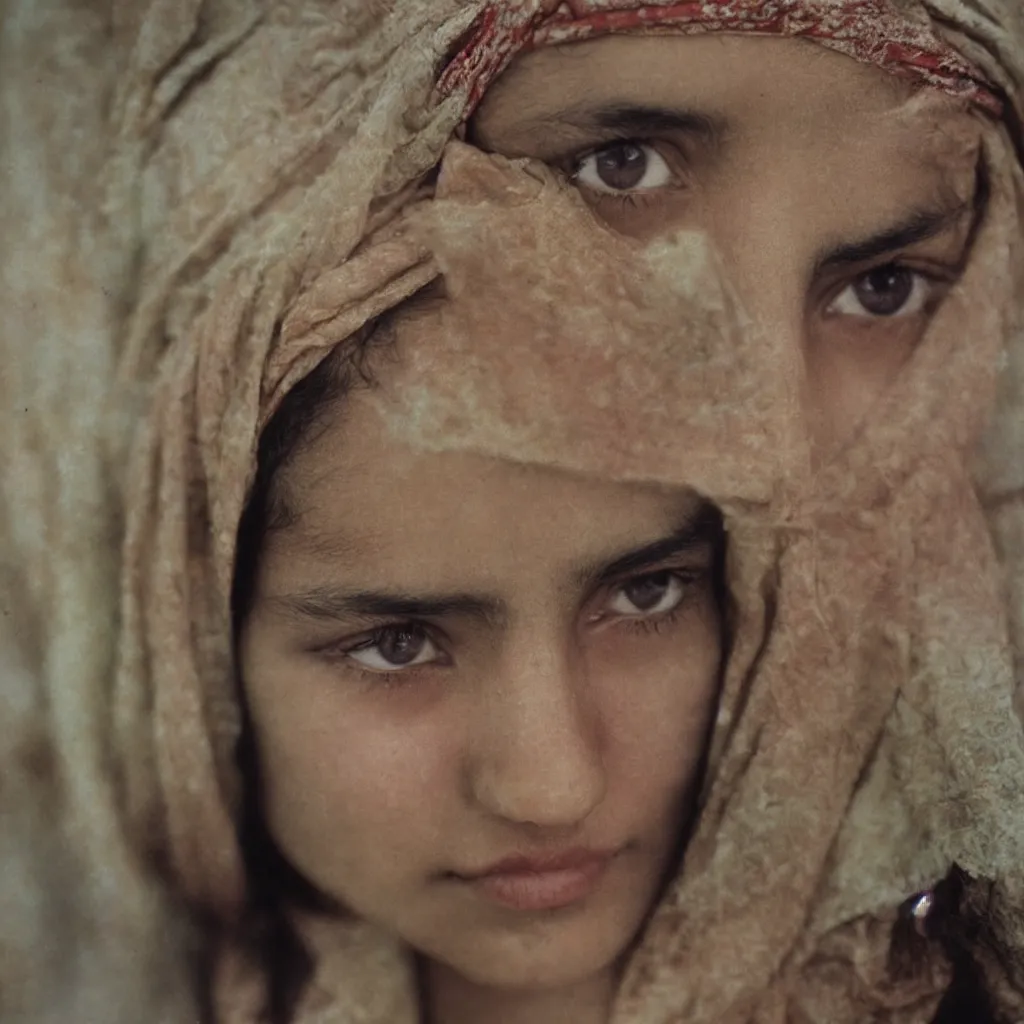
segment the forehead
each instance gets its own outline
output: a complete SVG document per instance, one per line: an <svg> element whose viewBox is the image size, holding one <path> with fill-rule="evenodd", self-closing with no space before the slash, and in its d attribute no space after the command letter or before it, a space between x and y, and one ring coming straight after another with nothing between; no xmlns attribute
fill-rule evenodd
<svg viewBox="0 0 1024 1024"><path fill-rule="evenodd" d="M587 95L599 100L602 96L626 94L651 101L671 99L685 91L686 95L707 105L734 106L741 103L773 102L786 98L807 106L856 88L865 103L878 109L908 96L913 88L902 79L806 40L769 37L745 37L711 32L697 35L609 35L588 41L546 47L519 55L487 93L476 116L484 122L507 104L522 104L522 114L530 116L553 105L571 104ZM805 90L813 83L816 87L812 94Z"/></svg>
<svg viewBox="0 0 1024 1024"><path fill-rule="evenodd" d="M412 439L396 437L381 418L375 393L359 389L349 394L313 442L302 448L282 472L288 504L294 515L286 527L268 537L267 562L277 579L332 571L339 557L350 571L369 570L389 580L408 583L413 576L425 587L433 576L462 579L500 573L514 579L527 564L625 547L670 533L701 509L699 498L687 489L611 482L470 452L427 451ZM423 330L423 319L417 315L399 326L402 340ZM400 364L392 363L389 370L400 377Z"/></svg>

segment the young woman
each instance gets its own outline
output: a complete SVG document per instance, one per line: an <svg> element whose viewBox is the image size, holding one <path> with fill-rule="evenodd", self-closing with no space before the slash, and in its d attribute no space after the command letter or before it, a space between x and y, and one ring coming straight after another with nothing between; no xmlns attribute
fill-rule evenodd
<svg viewBox="0 0 1024 1024"><path fill-rule="evenodd" d="M1020 345L1013 331L1018 303L1022 28L1011 6L828 0L647 5L609 0L491 4L420 0L404 4L283 4L260 17L228 3L194 22L179 8L123 25L126 58L111 192L134 197L147 238L114 291L121 379L145 384L146 416L130 444L118 671L104 763L115 762L124 872L150 864L202 924L202 990L211 1021L621 1024L1017 1020L1024 1012L1024 745L1012 698L1018 650ZM125 186L132 160L141 172L138 195Z"/></svg>
<svg viewBox="0 0 1024 1024"><path fill-rule="evenodd" d="M720 517L687 490L600 479L468 452L429 452L390 433L373 391L350 384L343 360L359 355L342 347L287 396L264 437L262 473L244 525L236 603L240 662L262 790L251 809L249 843L272 899L267 920L283 926L262 951L269 968L286 974L287 924L276 914L299 875L327 918L358 916L398 936L420 955L425 1006L431 1020L604 1020L614 985L613 965L638 930L675 859L690 813L718 689L723 647ZM395 333L396 352L444 338L418 314ZM382 388L416 384L379 353L362 370Z"/></svg>

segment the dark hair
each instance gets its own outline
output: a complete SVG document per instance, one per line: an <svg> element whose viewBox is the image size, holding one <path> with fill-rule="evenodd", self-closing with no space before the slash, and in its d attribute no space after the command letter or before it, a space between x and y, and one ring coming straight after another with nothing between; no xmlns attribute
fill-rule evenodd
<svg viewBox="0 0 1024 1024"><path fill-rule="evenodd" d="M269 1024L287 1024L291 1021L304 988L312 973L312 959L284 912L287 906L323 911L336 909L329 898L317 890L287 861L268 833L262 811L263 788L253 731L241 679L236 681L244 725L235 757L244 782L239 838L247 876L248 904L239 926L239 943L268 979L267 1001L261 1016ZM284 397L259 439L255 479L238 528L231 608L235 640L251 606L264 541L268 532L286 527L294 518L280 481L281 471L303 447L313 442L327 421L328 413L356 386L372 386L374 379L367 366L371 350L391 336L377 322L332 351Z"/></svg>
<svg viewBox="0 0 1024 1024"><path fill-rule="evenodd" d="M263 543L268 532L286 527L293 520L292 512L281 489L279 478L281 471L304 446L312 442L325 421L328 410L344 398L357 380L370 385L373 380L366 368L369 341L376 334L369 332L335 349L308 375L286 394L261 435L258 446L255 478L238 528L232 599L232 616L236 635L250 607Z"/></svg>

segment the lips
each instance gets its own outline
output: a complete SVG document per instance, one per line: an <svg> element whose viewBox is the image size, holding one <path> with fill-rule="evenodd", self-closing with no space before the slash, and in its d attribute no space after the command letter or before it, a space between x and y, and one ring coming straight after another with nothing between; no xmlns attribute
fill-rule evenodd
<svg viewBox="0 0 1024 1024"><path fill-rule="evenodd" d="M606 852L579 848L550 854L527 856L511 856L469 876L478 878L494 875L558 872L580 868L595 861L607 860L611 854Z"/></svg>
<svg viewBox="0 0 1024 1024"><path fill-rule="evenodd" d="M577 849L549 855L515 856L503 859L480 872L461 877L481 896L509 908L522 911L556 909L580 902L598 888L613 856L607 852Z"/></svg>

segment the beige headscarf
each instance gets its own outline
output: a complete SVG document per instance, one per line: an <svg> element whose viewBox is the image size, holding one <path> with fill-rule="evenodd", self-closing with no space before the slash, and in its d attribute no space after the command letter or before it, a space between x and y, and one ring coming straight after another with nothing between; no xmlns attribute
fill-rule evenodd
<svg viewBox="0 0 1024 1024"><path fill-rule="evenodd" d="M434 101L437 71L483 5L445 0L378 3L166 0L41 10L27 0L4 6L0 58L6 100L3 204L4 252L3 509L5 703L16 726L0 757L14 784L0 793L28 842L7 857L42 892L51 860L30 858L65 837L82 872L67 901L109 975L131 979L120 1018L180 982L154 870L194 905L230 922L245 899L235 826L240 784L233 758L240 720L231 654L229 602L237 524L251 480L257 435L281 396L331 348L443 272L455 297L501 286L501 275L464 244L477 219L510 245L532 245L550 271L565 231L594 230L581 207L537 170L485 160L457 145L448 150L439 198L406 217L463 116L465 95ZM735 403L728 422L705 416L704 458L687 462L686 481L722 504L730 526L730 584L738 605L737 631L702 811L683 874L657 911L622 983L615 1024L929 1021L949 974L938 952L909 978L890 977L885 960L896 906L958 864L976 878L991 931L978 962L1008 1019L1024 1017L1024 741L1011 704L1014 656L1024 645L1024 349L1018 328L1022 177L1008 130L986 129L994 196L969 266L911 363L872 413L871 426L818 475L757 449L756 437L795 437L788 403ZM415 1019L413 982L404 952L366 926L317 923L306 936L320 957L301 1020L398 1024ZM545 451L529 438L492 430L435 390L443 414L420 426L423 444L462 445L632 478L672 478L671 456L634 439L612 468L595 435ZM937 0L917 8L1011 97L1010 123L1024 110L1024 20L1014 1ZM611 252L609 276L631 260L651 301L693 307L674 260L706 267L686 241L651 252ZM695 364L692 335L658 357L705 374L677 385L741 397L743 376L758 370L738 335L723 364L707 351ZM223 1020L253 1021L261 980L227 951L218 974L218 1009ZM40 910L27 900L12 947L31 957L40 946ZM611 310L609 343L628 351L639 303ZM25 985L0 997L25 1015L52 992ZM575 339L544 301L530 315L554 336ZM473 305L456 303L451 338L472 339ZM548 273L536 280L537 293L588 285ZM39 815L38 794L52 795L56 825ZM523 359L519 382L552 369ZM147 951L146 970L123 968L137 950ZM461 350L486 365L489 348Z"/></svg>

